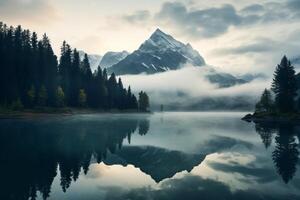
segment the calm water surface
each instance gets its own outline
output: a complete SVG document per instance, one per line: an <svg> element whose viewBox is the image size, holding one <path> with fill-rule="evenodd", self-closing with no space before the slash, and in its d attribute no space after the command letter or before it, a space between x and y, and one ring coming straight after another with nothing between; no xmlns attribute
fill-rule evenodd
<svg viewBox="0 0 300 200"><path fill-rule="evenodd" d="M237 199L241 200L270 199L295 200L300 198L300 174L297 170L300 166L299 151L300 127L288 124L279 124L275 125L246 123L240 120L244 113L191 113L176 112L172 113L156 113L152 115L132 114L121 114L79 115L59 118L37 119L0 120L0 199L6 200L15 199L92 200L113 199L161 199L165 200L172 199Z"/></svg>

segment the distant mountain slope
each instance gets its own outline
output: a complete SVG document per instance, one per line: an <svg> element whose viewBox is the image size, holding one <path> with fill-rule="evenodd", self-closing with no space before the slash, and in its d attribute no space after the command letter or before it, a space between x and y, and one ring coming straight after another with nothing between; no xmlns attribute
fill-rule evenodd
<svg viewBox="0 0 300 200"><path fill-rule="evenodd" d="M100 64L101 68L108 68L124 59L125 57L129 55L129 52L125 51L119 52L112 52L110 51L105 54L101 60Z"/></svg>
<svg viewBox="0 0 300 200"><path fill-rule="evenodd" d="M230 87L235 85L247 83L248 81L234 77L233 75L226 73L214 73L206 76L208 80L212 83L214 83L218 84L219 87L222 88Z"/></svg>
<svg viewBox="0 0 300 200"><path fill-rule="evenodd" d="M102 58L102 56L101 55L93 54L88 54L88 56L90 64L92 71L96 70ZM84 51L79 51L80 59L83 60L85 53Z"/></svg>
<svg viewBox="0 0 300 200"><path fill-rule="evenodd" d="M205 65L205 61L197 51L193 49L190 44L184 44L176 40L171 36L166 34L159 29L157 29L151 36L151 37L142 44L138 49L116 64L109 68L108 72L111 73L113 72L117 75L146 73L149 74L179 69L183 64L189 64L195 66L200 66Z"/></svg>
<svg viewBox="0 0 300 200"><path fill-rule="evenodd" d="M257 73L253 74L251 73L247 73L239 76L236 77L238 78L248 82L250 82L256 79L264 79L268 78L267 75L266 75L262 73Z"/></svg>

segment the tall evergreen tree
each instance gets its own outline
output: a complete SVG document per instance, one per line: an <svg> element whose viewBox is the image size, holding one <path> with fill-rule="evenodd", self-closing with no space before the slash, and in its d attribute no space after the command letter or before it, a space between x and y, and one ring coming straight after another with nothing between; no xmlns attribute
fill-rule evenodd
<svg viewBox="0 0 300 200"><path fill-rule="evenodd" d="M44 66L40 66L40 68L45 68L41 71L44 73L39 75L44 78L44 80L40 82L43 83L45 86L48 93L48 101L49 105L55 105L55 95L56 89L58 85L58 77L57 58L54 54L50 41L46 34L44 34L42 40L42 53L41 51L43 61L42 62Z"/></svg>
<svg viewBox="0 0 300 200"><path fill-rule="evenodd" d="M149 98L147 94L146 93L146 92L141 91L139 94L139 110L143 112L147 112L148 111L150 106L149 103Z"/></svg>
<svg viewBox="0 0 300 200"><path fill-rule="evenodd" d="M274 110L274 106L271 92L269 90L265 89L262 95L260 100L256 105L256 112L272 112Z"/></svg>
<svg viewBox="0 0 300 200"><path fill-rule="evenodd" d="M116 99L117 99L118 88L115 74L113 73L112 73L107 82L108 96L108 104L109 108L115 108L117 107L117 103Z"/></svg>
<svg viewBox="0 0 300 200"><path fill-rule="evenodd" d="M78 106L79 102L78 101L79 91L81 87L81 82L80 78L81 74L80 69L80 60L79 53L75 48L73 51L72 62L70 72L70 78L71 76L70 83L70 98L69 102L71 106Z"/></svg>
<svg viewBox="0 0 300 200"><path fill-rule="evenodd" d="M67 103L69 104L71 95L70 96L71 90L71 78L70 74L72 62L71 53L72 55L71 47L64 41L62 46L61 49L61 53L59 69L60 78L60 82L63 90L65 94Z"/></svg>
<svg viewBox="0 0 300 200"><path fill-rule="evenodd" d="M85 91L87 98L87 105L89 106L91 105L93 100L92 98L93 94L92 93L93 75L91 70L89 61L87 53L86 55L85 53L84 58L81 64L82 84L83 88Z"/></svg>
<svg viewBox="0 0 300 200"><path fill-rule="evenodd" d="M276 106L279 112L294 112L295 110L295 100L297 88L294 68L289 61L286 56L284 56L281 61L281 62L277 67L275 71L274 77L272 85L272 89L275 94L275 100Z"/></svg>

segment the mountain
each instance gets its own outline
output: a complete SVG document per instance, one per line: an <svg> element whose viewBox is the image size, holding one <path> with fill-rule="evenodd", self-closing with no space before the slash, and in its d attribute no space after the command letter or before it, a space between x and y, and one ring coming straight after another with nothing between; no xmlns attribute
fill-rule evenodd
<svg viewBox="0 0 300 200"><path fill-rule="evenodd" d="M108 72L110 73L114 72L116 75L133 74L138 74L143 73L152 74L166 71L179 69L183 64L187 64L195 66L200 66L205 65L205 61L197 51L193 49L190 44L184 44L176 40L171 36L163 32L158 28L151 36L151 37L142 44L139 48L122 60L109 68Z"/></svg>
<svg viewBox="0 0 300 200"><path fill-rule="evenodd" d="M102 56L101 55L93 54L88 54L88 56L90 64L92 71L96 70L102 58ZM79 53L81 61L84 59L85 52L83 51L79 51Z"/></svg>
<svg viewBox="0 0 300 200"><path fill-rule="evenodd" d="M206 76L206 78L212 83L218 84L219 88L225 88L230 87L236 85L247 83L249 81L245 81L247 80L237 78L230 74L226 73L214 73Z"/></svg>
<svg viewBox="0 0 300 200"><path fill-rule="evenodd" d="M247 74L244 74L236 77L238 78L248 82L250 82L256 79L266 79L267 77L265 74L261 73L257 73L253 74L249 73L245 73Z"/></svg>
<svg viewBox="0 0 300 200"><path fill-rule="evenodd" d="M108 68L124 59L125 57L129 55L129 52L125 51L119 52L112 52L110 51L105 54L101 60L100 64L101 68Z"/></svg>

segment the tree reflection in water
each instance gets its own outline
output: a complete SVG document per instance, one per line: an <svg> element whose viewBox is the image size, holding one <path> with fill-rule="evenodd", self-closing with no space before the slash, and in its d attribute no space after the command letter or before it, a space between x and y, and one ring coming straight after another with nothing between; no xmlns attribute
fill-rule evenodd
<svg viewBox="0 0 300 200"><path fill-rule="evenodd" d="M288 183L294 176L297 170L296 166L298 162L299 151L298 146L296 142L296 136L299 142L299 135L300 137L299 131L297 126L290 124L284 124L262 123L256 123L255 127L257 132L261 137L262 141L267 149L271 145L272 141L272 135L276 133L275 140L275 148L272 154L272 158L276 169L278 173L282 178L285 183Z"/></svg>
<svg viewBox="0 0 300 200"><path fill-rule="evenodd" d="M119 118L112 120L93 120L89 121L79 120L72 120L61 122L57 120L38 122L27 120L2 120L0 123L0 158L1 188L0 199L36 199L38 190L46 200L50 195L52 182L57 175L57 170L59 165L60 181L61 188L65 192L70 186L72 181L77 181L81 170L87 175L92 157L99 163L105 158L108 152L115 153L118 149L122 148L123 140L127 138L130 142L131 135L138 129L138 133L143 135L146 134L149 128L149 122L146 118L138 119L129 119Z"/></svg>

